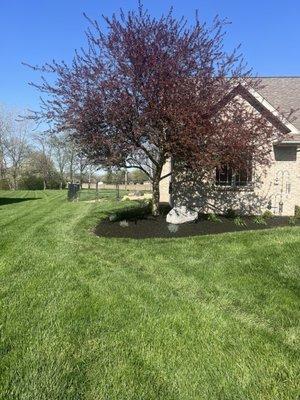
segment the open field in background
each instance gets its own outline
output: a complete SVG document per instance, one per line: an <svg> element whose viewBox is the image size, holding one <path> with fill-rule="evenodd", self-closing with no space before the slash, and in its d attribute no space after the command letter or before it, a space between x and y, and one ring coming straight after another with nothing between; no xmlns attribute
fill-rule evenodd
<svg viewBox="0 0 300 400"><path fill-rule="evenodd" d="M78 200L81 201L89 201L94 200L109 199L113 201L117 199L117 192L118 192L116 188L110 189L99 188L98 192L94 189L84 189L80 190ZM119 189L119 196L121 200L124 196L134 192L129 190ZM150 192L145 190L143 191L139 191L137 192L144 193L148 193ZM67 192L66 195L67 197Z"/></svg>
<svg viewBox="0 0 300 400"><path fill-rule="evenodd" d="M66 191L0 192L0 400L124 400L147 399L273 400L297 399L299 394L299 305L300 227L291 227L260 231L175 239L148 239L137 241L129 239L107 239L94 236L90 230L106 215L125 204L115 202L112 194L96 203L66 202Z"/></svg>
<svg viewBox="0 0 300 400"><path fill-rule="evenodd" d="M124 185L126 184L120 184L119 187L121 190L136 191L152 191L152 186L150 182L146 182L143 184L130 184ZM100 191L102 189L107 190L113 190L116 188L116 184L99 184L98 187ZM91 183L90 185L90 189L94 190L96 189L96 185L95 183ZM82 187L84 188L82 189L88 189L89 184L87 183L83 183Z"/></svg>
<svg viewBox="0 0 300 400"><path fill-rule="evenodd" d="M113 201L117 199L117 191L115 188L111 189L106 189L100 188L98 192L98 195L95 189L83 189L79 191L79 201L89 201L98 199L99 200L104 199L108 199ZM128 194L128 191L123 190L119 190L119 193L120 199L127 194ZM64 195L67 196L67 190Z"/></svg>

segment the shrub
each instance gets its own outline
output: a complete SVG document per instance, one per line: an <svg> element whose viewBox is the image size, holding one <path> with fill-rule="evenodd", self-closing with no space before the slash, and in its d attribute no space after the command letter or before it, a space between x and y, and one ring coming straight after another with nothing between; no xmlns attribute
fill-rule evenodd
<svg viewBox="0 0 300 400"><path fill-rule="evenodd" d="M0 179L0 190L8 190L10 189L9 180L5 178L1 178L3 179Z"/></svg>
<svg viewBox="0 0 300 400"><path fill-rule="evenodd" d="M127 220L127 221L134 220L142 219L148 216L151 212L151 204L146 204L144 203L138 207L134 207L125 209L118 211L117 211L109 216L109 220L113 222Z"/></svg>
<svg viewBox="0 0 300 400"><path fill-rule="evenodd" d="M300 206L296 205L295 208L295 215L294 215L296 219L300 219Z"/></svg>
<svg viewBox="0 0 300 400"><path fill-rule="evenodd" d="M270 210L266 210L262 215L262 216L265 220L270 219L274 217L274 215Z"/></svg>
<svg viewBox="0 0 300 400"><path fill-rule="evenodd" d="M264 217L262 215L260 216L256 216L253 218L253 222L256 224L261 225L267 225L267 223Z"/></svg>
<svg viewBox="0 0 300 400"><path fill-rule="evenodd" d="M207 213L207 220L211 222L217 223L218 222L222 222L222 221L217 215L213 213L209 213L208 215Z"/></svg>
<svg viewBox="0 0 300 400"><path fill-rule="evenodd" d="M47 181L47 188L50 189L60 189L61 179L59 174L55 171L53 171L50 176L48 180ZM64 181L62 185L62 188L65 188L66 186L66 182Z"/></svg>
<svg viewBox="0 0 300 400"><path fill-rule="evenodd" d="M296 217L292 216L290 218L289 216L288 223L290 226L295 226L296 224Z"/></svg>
<svg viewBox="0 0 300 400"><path fill-rule="evenodd" d="M246 227L247 226L244 220L239 216L238 216L234 218L234 221L235 225L242 227Z"/></svg>
<svg viewBox="0 0 300 400"><path fill-rule="evenodd" d="M234 209L230 208L226 210L225 215L227 218L234 219L236 216L237 218L237 213Z"/></svg>
<svg viewBox="0 0 300 400"><path fill-rule="evenodd" d="M20 189L33 190L42 190L44 186L42 177L37 175L31 174L27 174L23 176L22 177L19 183L19 185Z"/></svg>
<svg viewBox="0 0 300 400"><path fill-rule="evenodd" d="M44 184L42 176L38 174L29 173L25 173L21 178L19 184L20 189L31 190L41 190L44 188ZM61 182L59 174L53 171L47 180L46 185L47 189L58 189L60 188L60 184ZM64 181L62 187L64 188L66 187L66 183Z"/></svg>

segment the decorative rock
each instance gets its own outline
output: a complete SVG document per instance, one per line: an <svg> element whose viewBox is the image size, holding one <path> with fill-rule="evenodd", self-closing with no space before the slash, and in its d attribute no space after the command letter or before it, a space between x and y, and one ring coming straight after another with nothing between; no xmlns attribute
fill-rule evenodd
<svg viewBox="0 0 300 400"><path fill-rule="evenodd" d="M173 234L177 233L179 228L178 224L168 224L168 226L167 226L170 233Z"/></svg>
<svg viewBox="0 0 300 400"><path fill-rule="evenodd" d="M166 221L170 224L181 224L189 222L192 222L198 219L198 212L189 209L185 206L178 206L180 207L175 207L167 214Z"/></svg>
<svg viewBox="0 0 300 400"><path fill-rule="evenodd" d="M120 221L119 225L124 228L128 227L129 225L128 221L124 220Z"/></svg>
<svg viewBox="0 0 300 400"><path fill-rule="evenodd" d="M117 217L118 218L116 214L113 214L109 216L109 221L113 222L117 221Z"/></svg>

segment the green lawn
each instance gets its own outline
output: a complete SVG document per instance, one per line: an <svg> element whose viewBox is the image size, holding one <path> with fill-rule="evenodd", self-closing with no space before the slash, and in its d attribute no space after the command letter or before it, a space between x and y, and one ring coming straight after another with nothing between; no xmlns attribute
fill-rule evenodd
<svg viewBox="0 0 300 400"><path fill-rule="evenodd" d="M124 204L106 198L98 203L67 203L66 192L52 191L41 192L0 192L0 400L78 400L173 399L222 400L297 399L299 394L299 308L300 228L287 227L282 229L177 239L151 239L140 241L125 239L106 239L93 236L91 229L104 214Z"/></svg>

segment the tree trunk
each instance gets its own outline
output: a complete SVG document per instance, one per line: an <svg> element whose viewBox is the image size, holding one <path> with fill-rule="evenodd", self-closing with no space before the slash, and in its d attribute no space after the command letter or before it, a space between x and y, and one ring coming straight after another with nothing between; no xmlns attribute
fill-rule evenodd
<svg viewBox="0 0 300 400"><path fill-rule="evenodd" d="M91 167L89 167L88 174L88 190L90 190L91 186Z"/></svg>
<svg viewBox="0 0 300 400"><path fill-rule="evenodd" d="M158 216L159 214L159 205L160 191L159 187L160 177L154 179L152 184L153 188L153 192L152 209L152 215L154 216Z"/></svg>
<svg viewBox="0 0 300 400"><path fill-rule="evenodd" d="M63 189L64 179L64 172L62 168L60 168L60 182L59 187L61 191Z"/></svg>
<svg viewBox="0 0 300 400"><path fill-rule="evenodd" d="M1 191L3 187L4 173L4 168L3 155L1 150L0 152L0 189Z"/></svg>
<svg viewBox="0 0 300 400"><path fill-rule="evenodd" d="M13 190L17 190L18 188L17 178L17 174L14 170L13 175Z"/></svg>
<svg viewBox="0 0 300 400"><path fill-rule="evenodd" d="M160 181L164 163L164 159L160 159L160 161L156 167L155 173L154 173L152 181L153 194L152 205L152 215L157 217L160 213L159 207L160 193Z"/></svg>
<svg viewBox="0 0 300 400"><path fill-rule="evenodd" d="M4 173L4 169L2 163L2 159L0 162L0 189L1 191L3 187Z"/></svg>
<svg viewBox="0 0 300 400"><path fill-rule="evenodd" d="M98 202L99 196L99 185L98 187L99 184L97 180L96 182L96 199Z"/></svg>
<svg viewBox="0 0 300 400"><path fill-rule="evenodd" d="M43 190L46 190L47 188L46 181L44 178L43 183Z"/></svg>
<svg viewBox="0 0 300 400"><path fill-rule="evenodd" d="M127 190L128 180L128 172L129 171L125 170L125 190Z"/></svg>
<svg viewBox="0 0 300 400"><path fill-rule="evenodd" d="M70 183L74 183L73 178L73 161L74 157L72 153L70 160Z"/></svg>

